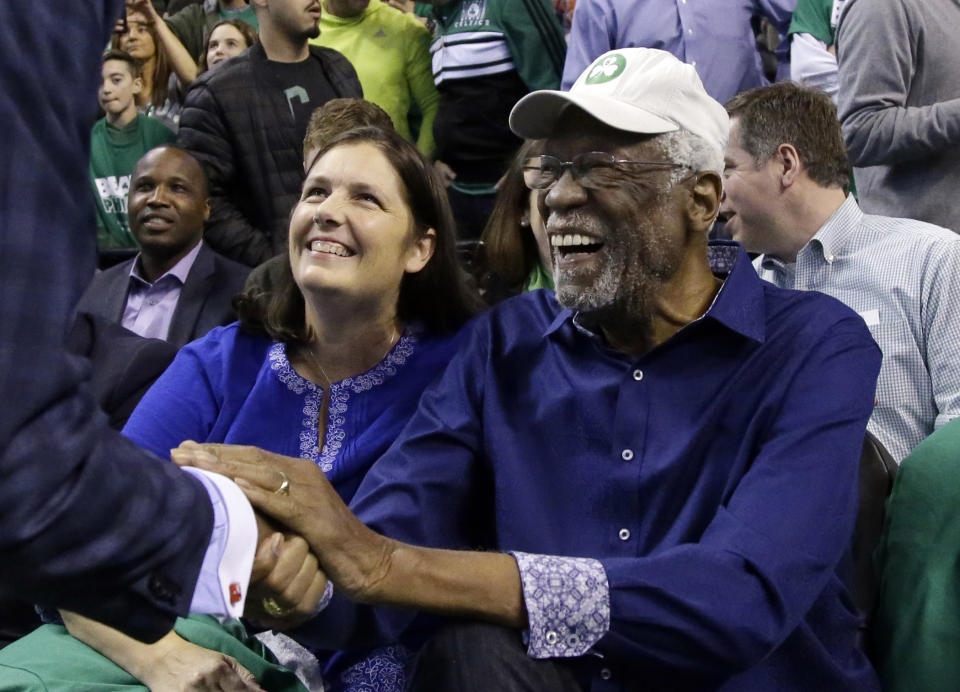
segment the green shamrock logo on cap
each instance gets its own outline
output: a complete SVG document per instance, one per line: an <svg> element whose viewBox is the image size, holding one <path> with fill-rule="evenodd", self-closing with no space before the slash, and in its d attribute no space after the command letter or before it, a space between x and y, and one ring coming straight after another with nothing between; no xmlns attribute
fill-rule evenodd
<svg viewBox="0 0 960 692"><path fill-rule="evenodd" d="M620 54L612 54L597 60L593 65L585 81L586 84L598 84L607 82L612 80L619 76L624 70L626 65L626 59Z"/></svg>

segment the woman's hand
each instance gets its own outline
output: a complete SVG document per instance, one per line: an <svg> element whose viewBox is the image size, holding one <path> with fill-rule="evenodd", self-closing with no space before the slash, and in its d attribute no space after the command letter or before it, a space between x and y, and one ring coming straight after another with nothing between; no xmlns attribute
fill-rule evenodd
<svg viewBox="0 0 960 692"><path fill-rule="evenodd" d="M343 594L359 601L370 601L376 587L389 571L393 542L370 530L352 514L317 465L304 460L275 454L254 447L186 442L171 452L171 458L181 466L193 466L234 478L255 507L278 521L304 538L319 560L321 568ZM278 493L285 480L287 493Z"/></svg>
<svg viewBox="0 0 960 692"><path fill-rule="evenodd" d="M198 74L198 68L196 62L159 14L157 12L150 0L126 0L127 13L141 13L145 19L154 29L159 40L158 51L163 50L169 59L171 67L184 86L191 84Z"/></svg>
<svg viewBox="0 0 960 692"><path fill-rule="evenodd" d="M253 675L230 656L194 645L172 631L153 644L145 644L101 623L68 611L60 611L69 633L111 660L146 685L154 692L206 691L262 692Z"/></svg>
<svg viewBox="0 0 960 692"><path fill-rule="evenodd" d="M264 692L251 673L244 668L231 656L197 646L172 633L176 640L166 641L168 636L158 642L166 645L140 675L139 679L153 692Z"/></svg>
<svg viewBox="0 0 960 692"><path fill-rule="evenodd" d="M142 14L149 24L155 26L163 20L158 13L150 0L126 0L126 9L128 13L138 12Z"/></svg>

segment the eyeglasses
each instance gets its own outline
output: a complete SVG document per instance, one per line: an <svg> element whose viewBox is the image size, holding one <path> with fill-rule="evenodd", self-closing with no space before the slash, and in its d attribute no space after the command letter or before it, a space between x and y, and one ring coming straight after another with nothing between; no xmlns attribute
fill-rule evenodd
<svg viewBox="0 0 960 692"><path fill-rule="evenodd" d="M524 181L527 187L533 190L545 190L555 185L566 169L570 169L574 178L582 187L596 189L619 185L622 181L617 174L625 172L629 167L639 167L645 171L668 170L686 167L682 164L667 162L653 162L618 159L614 154L605 152L586 152L573 157L572 161L564 162L553 156L543 155L528 159L523 168Z"/></svg>

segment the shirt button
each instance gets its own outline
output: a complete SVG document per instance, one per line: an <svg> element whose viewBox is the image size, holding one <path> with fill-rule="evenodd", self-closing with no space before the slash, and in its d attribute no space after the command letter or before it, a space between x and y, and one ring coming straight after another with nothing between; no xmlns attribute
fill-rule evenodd
<svg viewBox="0 0 960 692"><path fill-rule="evenodd" d="M695 67L697 63L695 62L697 61L691 61L690 65Z"/></svg>
<svg viewBox="0 0 960 692"><path fill-rule="evenodd" d="M692 29L688 29L687 31L688 35L692 35L693 34L693 30Z"/></svg>
<svg viewBox="0 0 960 692"><path fill-rule="evenodd" d="M558 640L558 636L557 632L553 631L548 631L545 638L548 644L552 645L556 644Z"/></svg>
<svg viewBox="0 0 960 692"><path fill-rule="evenodd" d="M637 369L633 371L633 378L637 381L641 381L643 378L643 371L639 369Z"/></svg>
<svg viewBox="0 0 960 692"><path fill-rule="evenodd" d="M621 528L618 535L621 540L625 541L629 539L631 535L629 529L625 528Z"/></svg>
<svg viewBox="0 0 960 692"><path fill-rule="evenodd" d="M825 259L828 263L832 263L836 257L832 254L826 254Z"/></svg>
<svg viewBox="0 0 960 692"><path fill-rule="evenodd" d="M632 460L634 456L634 452L630 449L624 449L621 454L622 459L626 461Z"/></svg>
<svg viewBox="0 0 960 692"><path fill-rule="evenodd" d="M601 679L605 680L610 680L612 676L612 672L607 668L603 668L600 672ZM687 0L682 0L685 2Z"/></svg>

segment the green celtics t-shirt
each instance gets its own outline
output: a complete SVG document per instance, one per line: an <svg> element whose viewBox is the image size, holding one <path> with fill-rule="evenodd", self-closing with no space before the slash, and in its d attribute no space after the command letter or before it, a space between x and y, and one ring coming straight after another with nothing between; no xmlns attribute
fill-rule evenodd
<svg viewBox="0 0 960 692"><path fill-rule="evenodd" d="M149 150L162 144L174 142L175 134L159 121L139 113L127 127L117 128L108 125L105 118L97 121L92 130L91 141L90 177L96 202L97 236L99 249L136 248L136 242L129 229L127 213L127 198L131 175L137 162Z"/></svg>

